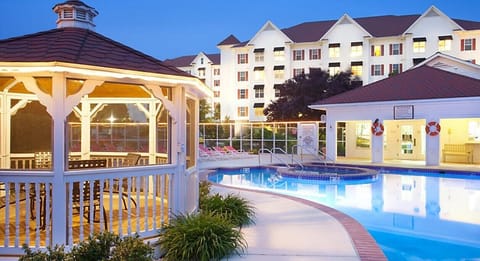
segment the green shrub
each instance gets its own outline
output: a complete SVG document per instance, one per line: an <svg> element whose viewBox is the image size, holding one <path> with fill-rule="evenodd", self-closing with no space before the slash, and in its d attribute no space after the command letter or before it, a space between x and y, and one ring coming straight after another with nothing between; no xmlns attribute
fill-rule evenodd
<svg viewBox="0 0 480 261"><path fill-rule="evenodd" d="M127 260L136 261L147 261L152 260L153 250L150 245L146 244L140 239L138 235L134 237L127 237L123 238L121 242L112 250L111 256L111 260L118 261L123 261Z"/></svg>
<svg viewBox="0 0 480 261"><path fill-rule="evenodd" d="M111 250L113 246L119 245L121 241L119 236L109 232L102 232L102 233L90 235L86 241L81 242L73 248L70 254L74 260L109 260Z"/></svg>
<svg viewBox="0 0 480 261"><path fill-rule="evenodd" d="M20 257L18 261L43 261L47 260L52 261L62 261L67 260L67 255L64 250L64 248L65 247L56 245L55 247L51 248L52 247L47 247L47 251L43 252L39 250L35 251L33 251L28 247L29 246L25 244L24 243L23 248L25 252L25 255Z"/></svg>
<svg viewBox="0 0 480 261"><path fill-rule="evenodd" d="M159 242L161 247L165 252L164 259L168 261L197 260L201 261L218 260L229 256L233 254L241 254L245 251L247 244L241 232L235 229L231 223L220 216L204 212L190 215L178 215L173 217L168 225L162 231Z"/></svg>
<svg viewBox="0 0 480 261"><path fill-rule="evenodd" d="M209 197L211 185L211 183L207 181L201 181L199 185L199 208L202 208L202 205L204 201L207 197Z"/></svg>
<svg viewBox="0 0 480 261"><path fill-rule="evenodd" d="M235 227L240 227L254 223L254 214L255 216L254 208L248 201L238 196L231 194L224 196L217 194L207 197L203 201L201 205L201 211L210 213L221 216L225 218L232 223Z"/></svg>
<svg viewBox="0 0 480 261"><path fill-rule="evenodd" d="M122 238L110 232L103 232L89 236L87 240L79 243L72 248L71 252L67 253L64 250L64 246L56 246L53 248L47 248L46 253L39 250L33 251L25 245L23 247L26 254L19 259L19 261L54 261L67 260L65 261L113 260L117 261L124 260L138 260L143 261L152 260L153 250L149 245L144 243L137 234L135 237L126 237Z"/></svg>

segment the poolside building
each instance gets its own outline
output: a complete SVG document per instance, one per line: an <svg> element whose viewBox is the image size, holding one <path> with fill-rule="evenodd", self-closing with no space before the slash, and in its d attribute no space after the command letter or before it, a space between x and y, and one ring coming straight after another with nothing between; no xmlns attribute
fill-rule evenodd
<svg viewBox="0 0 480 261"><path fill-rule="evenodd" d="M343 158L368 160L374 163L381 163L387 160L400 161L405 160L424 161L426 166L437 166L444 163L480 164L480 66L464 60L441 53L437 53L408 70L399 74L338 95L321 100L309 107L326 111L326 151L328 159L337 159L341 149Z"/></svg>
<svg viewBox="0 0 480 261"><path fill-rule="evenodd" d="M206 78L215 77L215 84L210 86L217 97L211 102L219 102L222 119L227 118L239 122L264 121L263 109L280 95L275 87L299 74L309 73L311 69L320 68L334 74L340 71L350 70L364 85L372 83L402 72L420 63L435 53L440 52L474 63L480 62L480 50L476 48L476 43L480 37L480 22L451 18L433 5L421 14L403 15L388 15L354 18L346 14L336 20L327 20L307 22L281 29L271 21L267 21L255 34L251 39L242 41L231 34L217 45L220 51L219 75L205 75ZM182 65L182 69L196 75L202 75L208 66L199 66L194 58Z"/></svg>
<svg viewBox="0 0 480 261"><path fill-rule="evenodd" d="M70 0L53 6L53 11L58 14L57 29L0 40L0 246L1 256L23 254L22 243L38 249L63 243L67 247L85 239L91 233L106 230L122 235L138 234L143 238L154 238L171 213L194 211L198 202L197 156L198 132L198 99L211 96L212 92L201 80L185 72L95 32L94 18L99 14L94 8L76 0Z"/></svg>

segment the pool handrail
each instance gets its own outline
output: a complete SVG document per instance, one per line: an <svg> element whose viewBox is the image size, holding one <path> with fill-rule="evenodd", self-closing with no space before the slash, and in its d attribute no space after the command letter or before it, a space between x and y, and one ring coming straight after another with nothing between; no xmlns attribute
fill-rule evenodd
<svg viewBox="0 0 480 261"><path fill-rule="evenodd" d="M261 154L264 152L268 152L270 155L270 163L273 163L273 157L274 157L280 162L284 164L289 168L291 167L290 165L281 158L276 156L274 152L275 151L270 150L266 148L261 148L258 152L259 165L261 165ZM287 153L280 148L276 148L276 149L280 149L285 155Z"/></svg>
<svg viewBox="0 0 480 261"><path fill-rule="evenodd" d="M311 148L296 144L297 145L293 145L291 148L292 161L293 161L294 153L295 155L294 151L296 148L298 153L298 148L300 148L303 150L305 150L313 155L320 161L324 163L326 166L329 159L328 159L326 154L319 150L316 152L313 150ZM301 152L300 157L301 155L301 160L303 163L303 155ZM329 160L333 163L335 161L331 160ZM319 153L320 155L320 156L318 155Z"/></svg>

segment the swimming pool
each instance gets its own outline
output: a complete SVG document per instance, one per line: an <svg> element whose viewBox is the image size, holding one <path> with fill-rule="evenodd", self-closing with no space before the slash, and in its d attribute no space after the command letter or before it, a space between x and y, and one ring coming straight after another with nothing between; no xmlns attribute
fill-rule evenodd
<svg viewBox="0 0 480 261"><path fill-rule="evenodd" d="M425 172L397 169L381 169L378 174L360 179L347 180L329 179L314 179L309 176L299 176L281 175L274 167L250 167L252 168L218 169L208 177L210 181L230 186L266 190L311 200L332 207L349 215L361 223L373 236L389 260L465 260L480 259L480 177L466 173L453 173Z"/></svg>

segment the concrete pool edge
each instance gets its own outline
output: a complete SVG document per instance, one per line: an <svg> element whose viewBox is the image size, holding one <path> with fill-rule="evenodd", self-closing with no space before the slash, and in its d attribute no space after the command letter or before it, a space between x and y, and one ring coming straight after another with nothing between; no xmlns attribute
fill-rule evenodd
<svg viewBox="0 0 480 261"><path fill-rule="evenodd" d="M213 186L229 188L230 189L238 190L277 196L297 202L314 208L332 217L340 223L350 237L353 247L357 253L360 260L387 260L385 255L368 231L357 221L351 217L339 211L321 204L304 199L282 194L259 190L235 187L212 183ZM204 171L200 173L200 180L207 180L206 178L211 171Z"/></svg>

